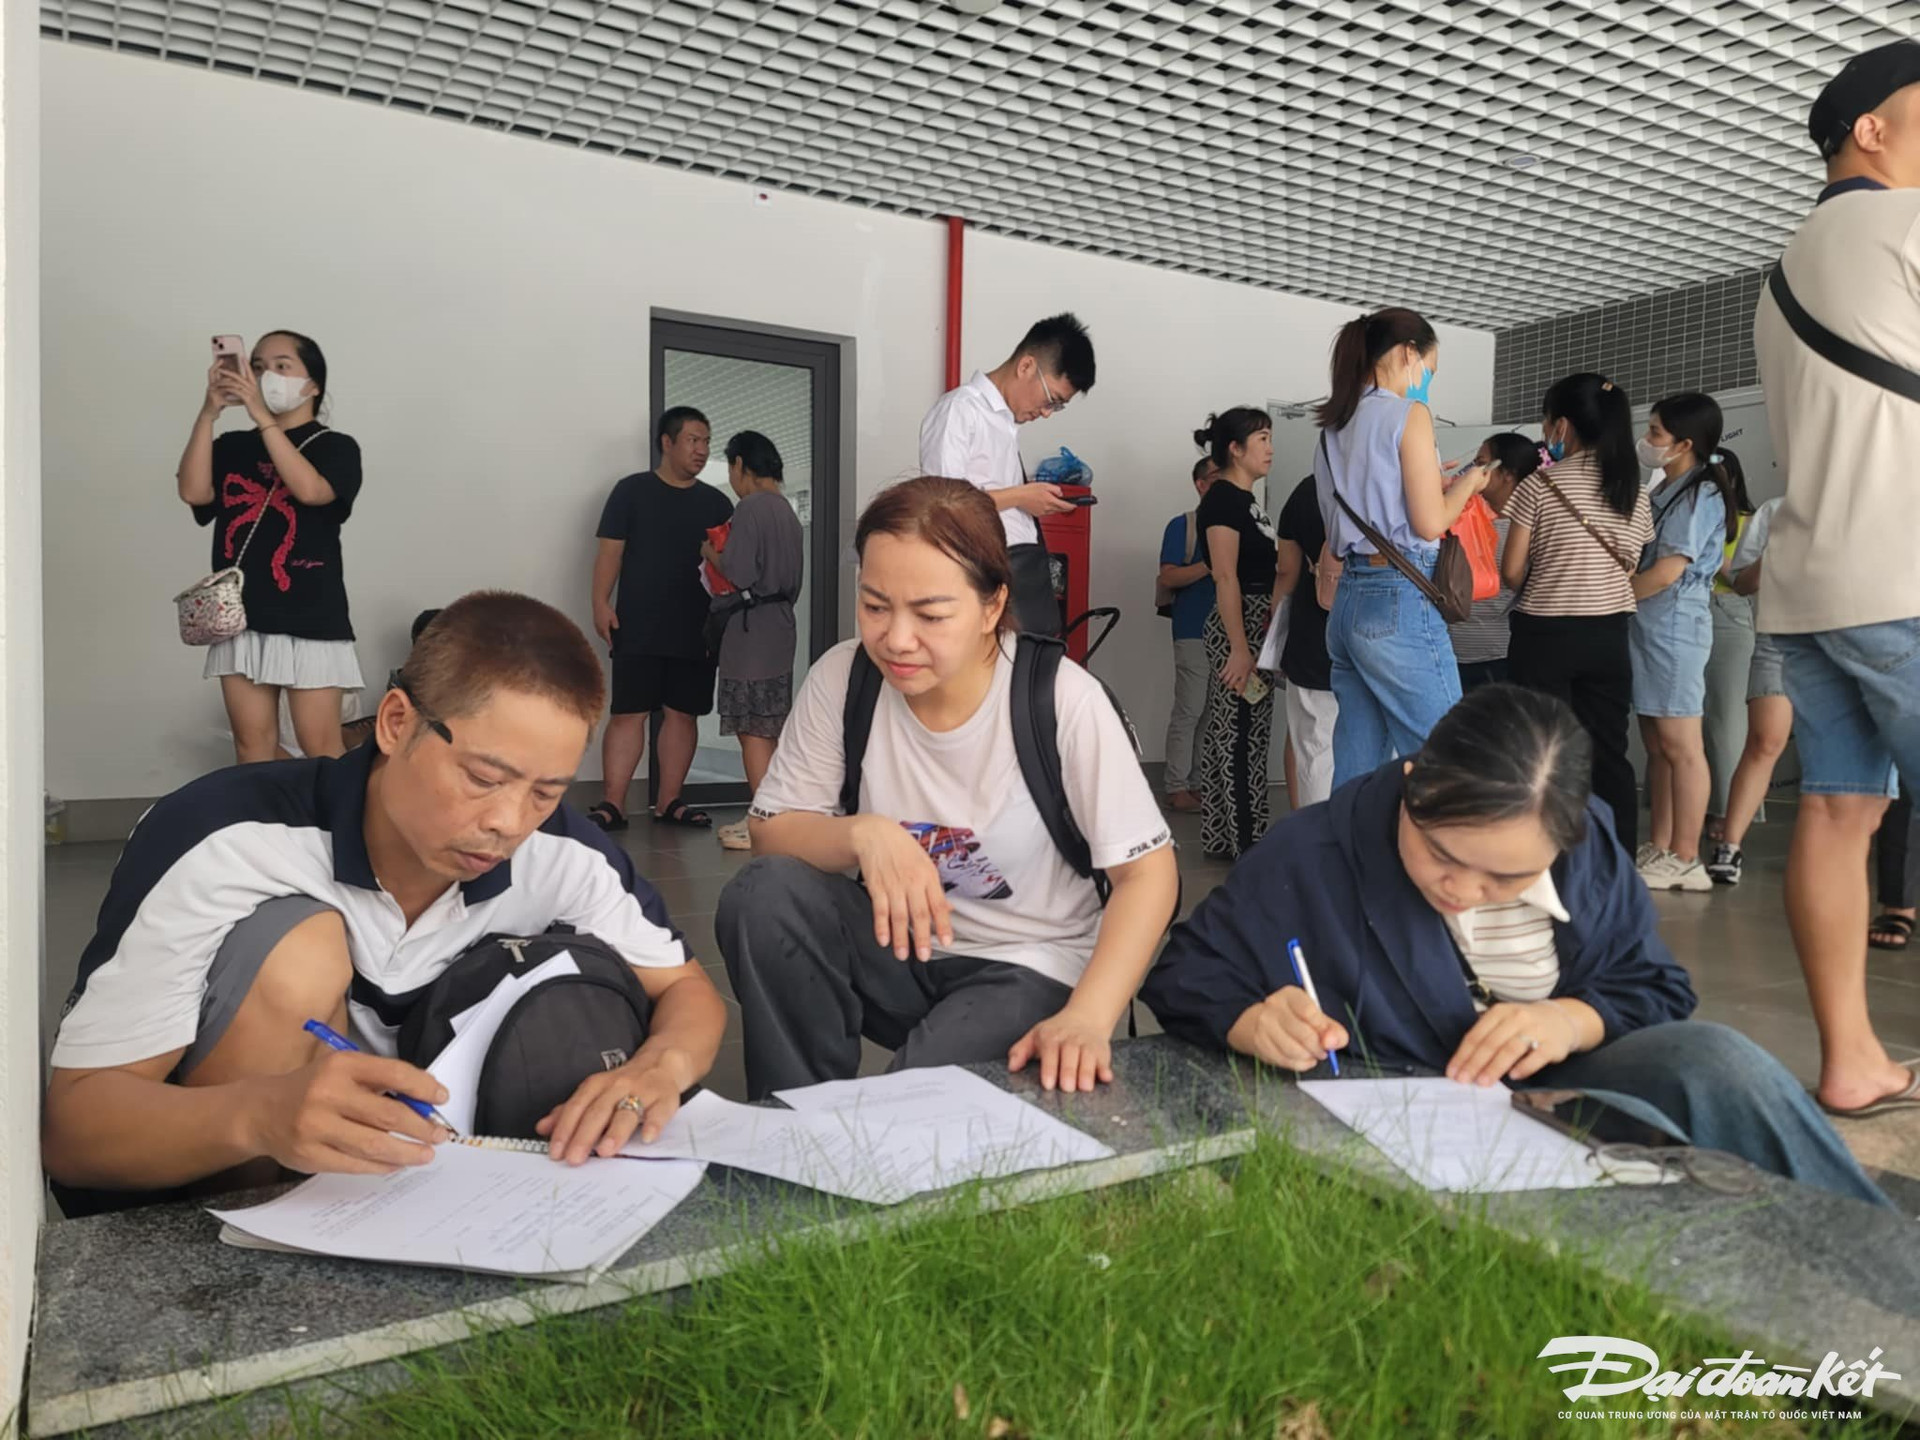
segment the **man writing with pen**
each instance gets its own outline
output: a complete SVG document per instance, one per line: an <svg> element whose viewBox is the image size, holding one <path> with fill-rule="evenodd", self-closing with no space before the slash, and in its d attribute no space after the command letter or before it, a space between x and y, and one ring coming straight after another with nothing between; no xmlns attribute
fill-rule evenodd
<svg viewBox="0 0 1920 1440"><path fill-rule="evenodd" d="M201 779L159 802L137 825L116 871L55 1040L43 1124L43 1164L68 1215L269 1181L287 1171L379 1173L428 1162L446 1130L418 1112L447 1098L432 1076L391 1056L409 1005L466 950L490 935L538 935L558 923L601 938L631 965L652 1005L647 1040L628 1063L591 1076L539 1125L554 1158L574 1163L657 1133L716 1056L726 1017L717 992L626 855L563 803L604 700L601 664L580 630L555 609L523 596L481 592L449 605L422 634L378 709L373 741L343 757L234 768ZM325 1032L350 1034L364 1053L339 1050Z"/></svg>
<svg viewBox="0 0 1920 1440"><path fill-rule="evenodd" d="M1887 1203L1799 1083L1775 1058L1734 1029L1688 1019L1697 1002L1687 977L1659 938L1651 899L1590 788L1590 740L1562 701L1497 684L1472 691L1436 725L1416 756L1392 762L1278 823L1174 932L1141 992L1168 1033L1297 1072L1312 1071L1340 1051L1342 1081L1378 1073L1442 1075L1464 1084L1580 1090L1685 1143L1740 1155L1762 1168L1879 1205Z"/></svg>

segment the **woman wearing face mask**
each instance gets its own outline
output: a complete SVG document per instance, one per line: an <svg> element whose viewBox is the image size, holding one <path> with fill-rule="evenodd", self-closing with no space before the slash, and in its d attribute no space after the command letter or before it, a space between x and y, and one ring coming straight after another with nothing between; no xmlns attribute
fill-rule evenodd
<svg viewBox="0 0 1920 1440"><path fill-rule="evenodd" d="M1651 836L1636 858L1641 875L1652 889L1704 892L1714 885L1699 855L1711 785L1703 738L1707 662L1712 648L1711 587L1725 560L1725 546L1737 533L1737 513L1726 501L1731 489L1716 453L1723 426L1720 406L1707 395L1691 391L1662 399L1653 408L1646 433L1637 446L1640 464L1664 472L1649 496L1656 533L1632 582L1638 607L1631 629L1634 701L1648 757Z"/></svg>
<svg viewBox="0 0 1920 1440"><path fill-rule="evenodd" d="M340 529L351 514L362 480L360 448L351 437L331 429L318 418L327 390L327 364L317 343L293 331L273 331L257 342L246 371L215 364L177 472L178 494L201 526L213 525L212 569L241 564L247 631L210 648L204 674L220 678L239 763L273 760L278 752L279 697L284 689L298 742L307 756L341 755L342 694L362 688L343 574ZM224 409L242 408L251 426L213 436L214 424Z"/></svg>
<svg viewBox="0 0 1920 1440"><path fill-rule="evenodd" d="M1303 1073L1339 1050L1344 1070L1439 1074L1467 1085L1580 1090L1696 1147L1732 1152L1769 1171L1877 1205L1888 1205L1798 1081L1766 1051L1731 1028L1688 1020L1697 1000L1661 938L1650 898L1590 797L1589 739L1561 702L1504 684L1477 689L1440 721L1421 750L1336 793L1330 803L1289 815L1172 934L1142 993L1169 1034ZM1318 1003L1293 976L1285 941L1296 936L1309 962Z"/></svg>
<svg viewBox="0 0 1920 1440"><path fill-rule="evenodd" d="M749 817L756 857L721 893L715 931L742 1014L748 1096L856 1074L863 1035L895 1051L893 1069L1006 1058L1014 1070L1036 1060L1043 1087L1090 1090L1111 1076L1109 1039L1146 971L1174 909L1179 882L1168 830L1118 711L1090 674L1062 660L1053 692L1061 779L1069 811L1112 886L1104 909L1094 879L1081 879L1055 847L1020 768L1013 732L1015 629L1007 608L1011 572L1002 528L990 496L959 479L921 479L894 486L872 500L857 525L859 638L829 649L809 670ZM842 805L847 776L847 695L862 652L880 680L853 805Z"/></svg>
<svg viewBox="0 0 1920 1440"><path fill-rule="evenodd" d="M1254 486L1266 477L1272 462L1271 419L1265 410L1239 406L1209 419L1193 436L1221 471L1196 512L1201 541L1198 557L1207 563L1215 583L1216 605L1206 622L1204 637L1210 672L1202 752L1203 848L1210 858L1236 858L1260 839L1269 824L1267 765L1272 730L1273 694L1265 680L1256 681L1249 699L1255 659L1271 615L1277 551L1275 527L1253 496Z"/></svg>
<svg viewBox="0 0 1920 1440"><path fill-rule="evenodd" d="M1546 391L1541 425L1553 463L1522 482L1507 508L1509 532L1502 559L1503 580L1519 594L1511 617L1509 671L1513 682L1568 702L1591 740L1593 793L1610 808L1616 834L1631 851L1638 835L1638 792L1628 747L1633 681L1628 631L1636 603L1632 580L1641 550L1652 538L1652 521L1635 449L1628 396L1598 373L1568 375Z"/></svg>
<svg viewBox="0 0 1920 1440"><path fill-rule="evenodd" d="M1387 307L1343 325L1332 350L1330 398L1319 408L1320 438L1313 467L1331 556L1343 566L1327 629L1332 685L1340 712L1334 729L1334 784L1336 788L1398 754L1412 754L1461 692L1459 675L1446 624L1420 589L1395 566L1388 552L1395 551L1413 568L1431 578L1441 540L1489 479L1486 469L1474 467L1449 483L1442 475L1427 396L1438 362L1438 340L1431 326L1413 310Z"/></svg>
<svg viewBox="0 0 1920 1440"><path fill-rule="evenodd" d="M1448 627L1458 663L1462 693L1506 680L1510 633L1509 614L1515 598L1513 591L1503 585L1498 595L1474 603L1469 618ZM1487 469L1489 477L1483 496L1494 515L1498 542L1503 547L1509 530L1506 509L1519 483L1540 467L1539 446L1522 434L1505 432L1491 436L1480 445L1473 464Z"/></svg>

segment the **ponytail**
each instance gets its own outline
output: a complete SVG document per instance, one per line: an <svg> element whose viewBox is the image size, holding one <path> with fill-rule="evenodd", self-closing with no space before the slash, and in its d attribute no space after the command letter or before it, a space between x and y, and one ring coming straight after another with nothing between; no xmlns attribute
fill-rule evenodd
<svg viewBox="0 0 1920 1440"><path fill-rule="evenodd" d="M1401 345L1414 344L1423 354L1438 345L1437 337L1431 325L1415 311L1400 307L1389 307L1357 317L1343 325L1335 338L1330 361L1330 394L1317 410L1317 422L1324 430L1337 431L1351 421L1362 397L1372 384L1374 369L1385 355Z"/></svg>
<svg viewBox="0 0 1920 1440"><path fill-rule="evenodd" d="M1254 435L1271 431L1272 419L1268 412L1260 408L1241 406L1209 416L1205 424L1193 432L1194 444L1207 452L1212 463L1224 470L1231 464L1231 449L1236 444L1243 447Z"/></svg>
<svg viewBox="0 0 1920 1440"><path fill-rule="evenodd" d="M1606 504L1623 518L1631 519L1643 484L1631 418L1631 403L1625 390L1598 373L1584 372L1567 376L1550 387L1541 403L1544 420L1564 419L1595 458L1601 474L1601 491Z"/></svg>

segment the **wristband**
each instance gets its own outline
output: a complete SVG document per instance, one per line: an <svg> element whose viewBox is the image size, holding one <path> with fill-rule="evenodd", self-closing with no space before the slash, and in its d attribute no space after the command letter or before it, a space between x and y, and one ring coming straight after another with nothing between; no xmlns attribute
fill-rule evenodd
<svg viewBox="0 0 1920 1440"><path fill-rule="evenodd" d="M269 422L269 423L256 426L256 432L263 435L269 430L281 430L284 428L277 422Z"/></svg>
<svg viewBox="0 0 1920 1440"><path fill-rule="evenodd" d="M1571 1042L1568 1054L1577 1053L1579 1044L1579 1028L1569 1011L1549 999L1541 1003L1551 1008L1568 1024L1571 1035Z"/></svg>

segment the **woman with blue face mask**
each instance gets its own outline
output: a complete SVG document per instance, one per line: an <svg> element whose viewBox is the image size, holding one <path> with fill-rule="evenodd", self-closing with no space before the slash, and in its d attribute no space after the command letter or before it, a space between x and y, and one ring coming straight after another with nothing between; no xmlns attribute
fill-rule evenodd
<svg viewBox="0 0 1920 1440"><path fill-rule="evenodd" d="M327 389L327 361L317 344L306 336L285 330L269 332L256 343L247 367L215 363L177 473L178 494L201 526L212 526L212 569L240 568L247 630L210 647L204 674L220 679L239 764L283 757L279 744L279 698L285 690L297 742L308 757L342 755L341 708L343 693L362 689L343 572L340 530L352 511L363 478L358 443L319 420ZM225 410L242 410L246 424L215 436L214 427Z"/></svg>
<svg viewBox="0 0 1920 1440"><path fill-rule="evenodd" d="M1636 448L1640 465L1662 472L1650 495L1655 531L1632 584L1639 607L1631 627L1635 705L1649 759L1648 782L1652 822L1648 845L1636 857L1640 874L1653 889L1707 892L1713 883L1698 855L1712 786L1703 737L1707 668L1713 640L1711 587L1738 532L1738 510L1727 503L1733 489L1716 452L1724 428L1720 405L1704 393L1688 392L1664 398L1653 407L1646 432Z"/></svg>
<svg viewBox="0 0 1920 1440"><path fill-rule="evenodd" d="M1642 549L1653 538L1652 522L1635 448L1629 399L1623 389L1598 373L1578 373L1554 383L1542 400L1542 429L1551 463L1524 479L1505 509L1510 528L1502 557L1503 580L1518 596L1510 616L1509 672L1512 682L1566 701L1592 741L1592 791L1611 811L1617 835L1630 853L1637 839L1638 794L1628 746L1634 680L1628 633L1636 603L1633 581Z"/></svg>
<svg viewBox="0 0 1920 1440"><path fill-rule="evenodd" d="M1326 629L1332 687L1340 710L1333 737L1335 788L1394 757L1413 754L1460 695L1459 673L1446 624L1433 604L1395 564L1391 552L1430 578L1442 539L1489 478L1486 469L1476 466L1450 482L1443 478L1427 396L1438 364L1438 340L1430 324L1413 310L1391 307L1355 318L1340 329L1332 354L1330 398L1318 410L1322 434L1313 461L1316 487L1328 538L1327 555L1344 565Z"/></svg>

